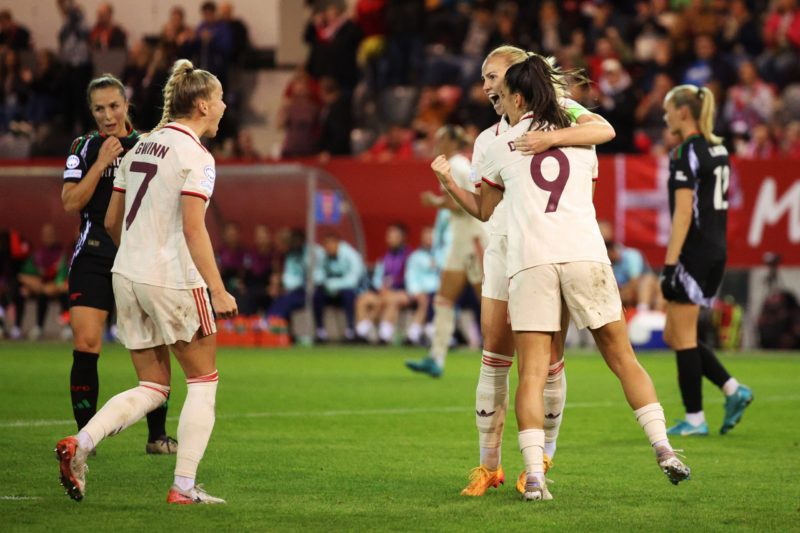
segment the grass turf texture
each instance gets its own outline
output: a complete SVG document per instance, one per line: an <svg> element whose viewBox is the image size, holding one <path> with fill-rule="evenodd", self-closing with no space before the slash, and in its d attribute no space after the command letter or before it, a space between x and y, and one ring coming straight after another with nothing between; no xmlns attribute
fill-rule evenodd
<svg viewBox="0 0 800 533"><path fill-rule="evenodd" d="M0 344L2 375L0 396L0 530L183 530L315 530L512 531L536 528L583 531L732 530L777 531L800 530L800 431L800 356L756 353L722 357L732 372L754 389L756 399L739 426L726 436L717 435L722 416L722 395L706 384L706 410L712 436L672 439L693 469L692 481L674 488L662 473L614 378L594 352L567 353L568 402L552 477L553 502L521 502L513 484L522 467L513 412L509 415L503 452L507 484L479 499L458 496L478 458L473 402L479 364L478 354L462 351L451 354L444 377L437 381L404 369L403 358L422 355L419 350L332 347L265 351L226 348L219 353L220 382L215 430L198 476L212 494L228 499L227 506L172 507L163 503L172 478L174 457L145 456L146 425L143 421L99 446L97 458L90 458L86 498L79 504L68 499L58 484L57 464L52 451L57 439L74 431L67 388L71 349L64 344ZM100 361L101 402L136 383L126 352L119 346L106 347ZM682 415L673 357L662 354L640 358L654 379L669 419ZM168 429L174 436L185 391L184 377L176 363Z"/></svg>

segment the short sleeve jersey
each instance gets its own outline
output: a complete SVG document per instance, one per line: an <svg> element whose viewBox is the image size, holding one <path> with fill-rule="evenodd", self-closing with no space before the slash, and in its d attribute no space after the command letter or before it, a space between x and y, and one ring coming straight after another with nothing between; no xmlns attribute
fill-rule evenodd
<svg viewBox="0 0 800 533"><path fill-rule="evenodd" d="M207 206L213 191L216 177L214 159L202 145L194 132L187 127L177 123L172 123L142 138L123 159L114 182L114 191L125 192L125 207L120 246L112 270L135 282L173 289L190 289L206 286L192 259L183 234L181 203L181 196L192 196L204 200Z"/></svg>
<svg viewBox="0 0 800 533"><path fill-rule="evenodd" d="M482 168L483 182L503 191L508 213L508 240L507 275L511 277L522 270L544 264L584 261L592 261L611 264L598 226L592 196L592 182L597 168L597 158L594 149L581 147L568 147L551 149L534 156L523 156L515 148L514 139L530 128L532 118L524 117L518 124L496 139L487 149Z"/></svg>
<svg viewBox="0 0 800 533"><path fill-rule="evenodd" d="M669 178L668 182L670 213L674 215L675 203L675 193L679 188L693 189L692 221L681 252L681 262L726 258L727 243L726 238L727 225L728 189L730 174L730 165L728 153L723 145L712 145L700 134L689 137L670 153Z"/></svg>
<svg viewBox="0 0 800 533"><path fill-rule="evenodd" d="M477 219L462 210L453 213L450 222L450 229L453 241L457 243L472 243L475 238L485 239L485 231L482 223ZM457 154L452 157L449 160L453 177L457 185L462 188L470 191L474 190L474 185L471 180L471 168L470 161L461 154Z"/></svg>
<svg viewBox="0 0 800 533"><path fill-rule="evenodd" d="M91 255L109 258L113 258L116 252L116 247L104 227L104 221L111 195L116 171L126 152L134 146L140 136L136 130L132 130L127 136L119 138L124 152L110 165L104 170L91 197L80 213L81 220L80 233L73 256L73 260L80 255ZM80 183L95 163L101 146L108 137L97 132L92 133L79 137L73 141L65 165L63 177L65 183Z"/></svg>
<svg viewBox="0 0 800 533"><path fill-rule="evenodd" d="M480 187L483 177L480 172L483 159L489 145L498 137L511 128L505 114L498 123L488 128L479 134L474 143L470 179L475 188ZM508 235L506 208L505 202L501 201L496 207L487 225L489 233L495 235ZM580 116L591 112L574 100L564 98L562 104L574 124Z"/></svg>

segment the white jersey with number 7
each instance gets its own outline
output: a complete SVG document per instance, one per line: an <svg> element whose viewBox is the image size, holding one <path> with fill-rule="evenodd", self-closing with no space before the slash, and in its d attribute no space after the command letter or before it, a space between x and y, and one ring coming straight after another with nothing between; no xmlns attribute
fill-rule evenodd
<svg viewBox="0 0 800 533"><path fill-rule="evenodd" d="M508 243L507 274L510 278L520 271L540 265L581 261L592 261L610 264L606 248L598 227L592 196L592 182L597 173L597 157L592 147L572 147L554 148L533 156L524 156L515 149L514 140L531 127L532 119L525 116L518 124L495 139L487 149L481 169L482 178L485 183L503 191L508 217Z"/></svg>
<svg viewBox="0 0 800 533"><path fill-rule="evenodd" d="M122 160L114 181L114 191L125 192L125 206L120 245L111 271L122 275L134 282L174 289L191 289L206 286L191 257L183 232L181 197L187 195L203 199L207 205L213 191L216 176L214 158L202 145L194 132L187 127L177 123L170 123L160 130L141 138Z"/></svg>

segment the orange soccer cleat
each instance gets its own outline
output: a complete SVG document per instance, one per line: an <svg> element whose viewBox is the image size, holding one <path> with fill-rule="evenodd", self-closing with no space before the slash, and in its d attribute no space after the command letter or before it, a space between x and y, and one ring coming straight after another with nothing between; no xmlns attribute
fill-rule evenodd
<svg viewBox="0 0 800 533"><path fill-rule="evenodd" d="M498 488L505 480L505 476L501 465L494 472L482 465L471 470L469 476L469 482L466 488L461 491L461 495L466 496L482 496L491 487Z"/></svg>
<svg viewBox="0 0 800 533"><path fill-rule="evenodd" d="M58 442L55 448L56 457L59 462L60 474L60 481L66 492L70 498L76 501L81 501L84 495L85 487L85 474L87 467L84 456L78 453L78 441L76 437L71 436L63 439Z"/></svg>
<svg viewBox="0 0 800 533"><path fill-rule="evenodd" d="M188 505L193 504L224 504L226 500L209 495L201 486L196 485L190 490L184 491L175 485L173 485L168 494L167 503L174 504Z"/></svg>

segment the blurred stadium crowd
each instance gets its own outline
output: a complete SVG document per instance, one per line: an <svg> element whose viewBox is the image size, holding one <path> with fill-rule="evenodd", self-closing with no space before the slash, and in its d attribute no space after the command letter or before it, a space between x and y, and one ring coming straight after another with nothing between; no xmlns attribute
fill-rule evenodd
<svg viewBox="0 0 800 533"><path fill-rule="evenodd" d="M741 157L800 156L800 11L796 0L660 0L638 1L572 0L568 1L460 0L355 0L306 0L310 13L303 37L309 48L308 59L283 91L283 102L275 123L286 135L280 154L285 157L358 154L377 160L431 156L433 132L445 123L465 124L474 134L496 120L480 85L480 64L488 51L504 42L556 57L563 68L584 67L593 83L573 88L573 98L606 117L616 127L617 139L601 148L602 152L661 153L672 143L663 129L661 102L669 86L682 82L711 87L720 105L716 130L727 139L731 151ZM160 30L135 43L128 42L123 21L115 20L111 4L102 4L92 20L74 0L56 0L63 20L57 50L35 49L36 36L17 23L11 11L0 12L0 154L21 156L60 155L68 137L90 128L90 120L80 103L88 79L117 51L125 62L122 77L134 106L136 127L146 131L158 121L160 92L173 59L184 56L225 80L246 62L251 51L246 24L234 16L234 4L206 2L201 6L202 22L195 28L187 26L183 9L175 6ZM248 132L239 128L246 105L240 92L227 90L228 110L216 148L217 156L260 159Z"/></svg>

